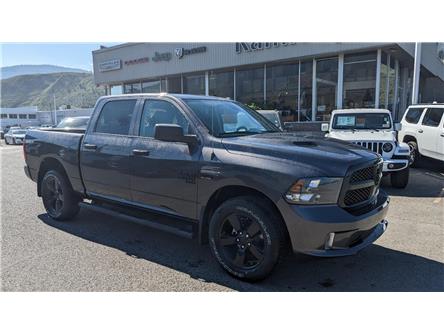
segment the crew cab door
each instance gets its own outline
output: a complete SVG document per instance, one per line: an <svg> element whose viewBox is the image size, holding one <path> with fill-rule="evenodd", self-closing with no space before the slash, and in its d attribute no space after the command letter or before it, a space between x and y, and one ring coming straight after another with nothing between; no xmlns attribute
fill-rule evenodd
<svg viewBox="0 0 444 333"><path fill-rule="evenodd" d="M196 219L197 195L197 188L196 179L201 148L191 152L187 144L179 142L166 142L154 139L154 132L156 124L176 124L181 126L186 134L191 134L192 128L189 120L179 107L170 101L152 98L144 100L138 119L136 130L137 137L133 140L130 159L131 173L131 188L133 201L148 208L159 210L172 214L192 219Z"/></svg>
<svg viewBox="0 0 444 333"><path fill-rule="evenodd" d="M98 105L98 114L95 114L93 118L81 145L80 152L80 162L81 172L87 193L92 196L98 196L110 199L119 200L131 200L130 181L130 172L129 159L132 139L129 135L133 120L134 111L137 99L117 99L106 101L102 106Z"/></svg>
<svg viewBox="0 0 444 333"><path fill-rule="evenodd" d="M421 154L430 157L438 159L443 159L442 142L444 139L442 135L443 133L442 121L444 112L444 108L430 107L426 109L421 125L418 131L418 145L420 149Z"/></svg>

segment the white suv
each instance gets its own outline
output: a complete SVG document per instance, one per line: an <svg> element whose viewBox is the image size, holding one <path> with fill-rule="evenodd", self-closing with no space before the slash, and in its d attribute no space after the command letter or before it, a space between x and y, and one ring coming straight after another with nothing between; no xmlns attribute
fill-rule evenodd
<svg viewBox="0 0 444 333"><path fill-rule="evenodd" d="M401 122L402 128L399 134L399 140L406 143L410 146L411 152L412 165L416 163L422 155L439 160L444 161L444 104L425 104L423 105L411 105L406 111Z"/></svg>
<svg viewBox="0 0 444 333"><path fill-rule="evenodd" d="M347 141L362 146L379 154L383 157L383 172L385 175L390 174L392 186L398 188L406 188L409 178L409 169L410 153L409 146L405 143L399 143L396 138L396 130L399 130L400 124L393 124L391 112L385 109L347 109L345 110L336 110L332 112L331 120L326 137L334 138Z"/></svg>

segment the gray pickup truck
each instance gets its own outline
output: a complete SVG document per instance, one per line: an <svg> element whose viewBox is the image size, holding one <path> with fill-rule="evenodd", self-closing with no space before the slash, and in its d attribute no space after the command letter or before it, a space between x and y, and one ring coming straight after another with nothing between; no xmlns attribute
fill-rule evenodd
<svg viewBox="0 0 444 333"><path fill-rule="evenodd" d="M201 244L209 243L212 253L223 268L236 277L247 280L259 280L270 274L278 261L288 250L316 256L341 256L353 254L374 242L386 229L389 198L379 187L382 173L382 159L377 153L334 139L316 138L283 132L258 113L234 101L212 97L162 94L138 94L102 97L98 100L86 130L72 129L29 130L26 135L24 149L27 176L37 183L37 191L49 216L60 221L73 219L82 207L113 215L189 238L197 238Z"/></svg>

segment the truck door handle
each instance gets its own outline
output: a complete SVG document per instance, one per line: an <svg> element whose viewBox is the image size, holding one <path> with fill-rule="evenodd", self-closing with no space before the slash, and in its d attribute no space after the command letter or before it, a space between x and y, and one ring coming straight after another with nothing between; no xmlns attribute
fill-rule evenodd
<svg viewBox="0 0 444 333"><path fill-rule="evenodd" d="M133 155L138 156L149 156L149 152L148 150L134 149L132 151Z"/></svg>
<svg viewBox="0 0 444 333"><path fill-rule="evenodd" d="M423 131L424 130L420 129L419 128L418 133L423 133Z"/></svg>
<svg viewBox="0 0 444 333"><path fill-rule="evenodd" d="M84 146L84 149L89 150L95 150L97 149L97 145L93 144L88 144L86 143L82 146Z"/></svg>
<svg viewBox="0 0 444 333"><path fill-rule="evenodd" d="M444 137L444 133L441 133L440 136L443 137Z"/></svg>

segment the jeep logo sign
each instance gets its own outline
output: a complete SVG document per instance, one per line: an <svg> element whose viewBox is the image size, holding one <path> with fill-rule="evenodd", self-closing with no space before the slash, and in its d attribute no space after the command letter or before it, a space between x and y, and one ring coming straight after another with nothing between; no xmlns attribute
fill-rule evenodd
<svg viewBox="0 0 444 333"><path fill-rule="evenodd" d="M266 49L276 48L276 47L292 45L297 44L294 42L247 42L237 42L235 46L236 51L237 55L243 52L247 52L258 51Z"/></svg>

